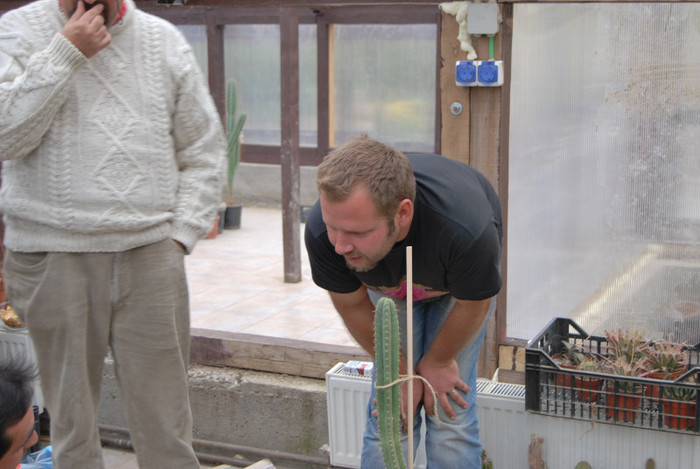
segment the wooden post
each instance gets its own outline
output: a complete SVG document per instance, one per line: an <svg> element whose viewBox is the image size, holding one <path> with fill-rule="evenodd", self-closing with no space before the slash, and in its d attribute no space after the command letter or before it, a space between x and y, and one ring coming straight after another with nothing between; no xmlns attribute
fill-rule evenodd
<svg viewBox="0 0 700 469"><path fill-rule="evenodd" d="M503 106L504 91L510 83L508 76L503 87L460 87L455 85L455 69L457 60L467 60L467 52L461 50L458 38L459 26L454 16L441 12L441 69L440 76L441 98L441 151L443 155L470 165L484 174L499 192L501 200L505 200L504 187L500 182L502 164L501 140L508 137L501 130L501 126L509 117L502 115L503 110L508 110L507 101ZM489 322L479 361L478 376L490 378L498 366L498 352L499 336L504 334L504 319L497 309L494 319ZM510 60L501 54L510 52L511 22L506 27L502 24L494 38L494 60ZM489 60L489 39L486 35L478 38L472 37L472 43L478 55L477 60ZM497 305L505 304L505 288L499 293Z"/></svg>
<svg viewBox="0 0 700 469"><path fill-rule="evenodd" d="M224 26L215 23L215 11L208 11L206 18L206 27L208 47L208 66L209 72L208 76L210 92L213 98L222 122L226 122L225 109L225 98L226 94L225 85L226 80L224 62L224 41L223 32Z"/></svg>
<svg viewBox="0 0 700 469"><path fill-rule="evenodd" d="M441 101L440 105L442 126L440 130L441 138L441 155L469 164L470 122L470 88L464 87L456 87L455 82L455 68L457 60L467 60L467 52L462 51L458 40L459 26L454 16L441 11L441 36L440 41L441 49L440 91ZM456 114L451 111L453 105L461 107L461 112Z"/></svg>
<svg viewBox="0 0 700 469"><path fill-rule="evenodd" d="M293 7L281 7L280 12L280 39L282 44L281 51L281 151L282 191L283 236L284 254L284 282L289 283L301 282L300 214L300 180L299 157L299 56L298 9Z"/></svg>

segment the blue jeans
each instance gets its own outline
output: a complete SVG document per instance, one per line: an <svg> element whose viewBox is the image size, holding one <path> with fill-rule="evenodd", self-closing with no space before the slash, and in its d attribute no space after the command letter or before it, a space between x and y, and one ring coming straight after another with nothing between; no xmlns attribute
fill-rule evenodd
<svg viewBox="0 0 700 469"><path fill-rule="evenodd" d="M461 379L472 389L464 397L469 406L465 410L450 401L457 416L454 420L448 418L439 404L435 405L440 419L440 424L434 417L426 416L426 451L427 469L481 469L481 448L479 437L479 429L476 402L477 361L484 338L487 324L495 308L494 298L487 320L478 335L459 352L455 359L459 365ZM428 350L454 305L454 299L450 295L413 302L413 327L414 367ZM373 384L370 398L367 408L367 422L363 438L363 446L361 464L361 469L383 469L384 465L380 444L377 418L372 416L371 411L376 407L373 403L375 392L373 375ZM402 350L406 350L406 301L395 300L398 313ZM421 403L414 418L414 456L419 445L422 420L420 412ZM402 435L404 457L407 457L408 436ZM370 290L370 297L375 304L381 296Z"/></svg>

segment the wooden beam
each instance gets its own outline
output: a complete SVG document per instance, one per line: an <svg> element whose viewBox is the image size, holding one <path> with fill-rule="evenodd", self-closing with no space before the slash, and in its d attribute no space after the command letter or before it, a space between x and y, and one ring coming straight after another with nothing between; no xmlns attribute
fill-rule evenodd
<svg viewBox="0 0 700 469"><path fill-rule="evenodd" d="M508 267L508 252L507 248L508 234L508 188L509 182L508 175L509 161L510 93L512 61L513 13L513 4L503 5L502 13L503 21L501 28L502 34L501 46L504 75L504 82L501 92L499 151L499 174L497 187L501 204L502 218L504 222L504 231L501 266L501 273L504 283L499 295L496 313L496 339L500 344L507 339L507 322L506 313L507 309Z"/></svg>
<svg viewBox="0 0 700 469"><path fill-rule="evenodd" d="M470 101L469 88L455 86L455 65L457 60L466 60L467 52L462 51L457 39L459 26L454 16L441 12L441 20L440 55L441 59L440 74L440 90L441 100L440 104L441 126L436 132L440 132L441 154L445 156L469 164L470 120ZM457 114L450 109L454 107L461 107L461 111Z"/></svg>
<svg viewBox="0 0 700 469"><path fill-rule="evenodd" d="M280 8L281 72L281 153L283 232L284 260L284 280L288 283L301 282L300 210L299 130L299 26L297 8Z"/></svg>
<svg viewBox="0 0 700 469"><path fill-rule="evenodd" d="M226 94L225 87L225 70L224 47L223 27L214 23L215 12L211 11L207 15L206 31L208 48L208 72L209 89L213 98L222 122L226 123L225 98Z"/></svg>
<svg viewBox="0 0 700 469"><path fill-rule="evenodd" d="M499 345L499 368L498 375L499 381L517 384L525 384L525 353L527 342L523 340L513 339L508 339Z"/></svg>
<svg viewBox="0 0 700 469"><path fill-rule="evenodd" d="M330 130L332 129L331 120L333 116L330 97L331 76L332 72L330 59L333 32L332 27L322 13L317 16L317 154L319 163L327 153L330 146Z"/></svg>
<svg viewBox="0 0 700 469"><path fill-rule="evenodd" d="M201 365L225 366L323 379L327 371L339 362L345 362L351 360L371 361L369 355L358 346L340 346L307 341L278 338L267 336L192 328L191 334L190 361Z"/></svg>
<svg viewBox="0 0 700 469"><path fill-rule="evenodd" d="M328 92L327 96L328 104L328 147L329 149L335 146L335 66L334 53L335 49L334 44L334 28L333 24L328 24L328 52L327 56L328 68Z"/></svg>
<svg viewBox="0 0 700 469"><path fill-rule="evenodd" d="M498 189L499 168L498 164L500 128L501 95L503 87L490 87L480 86L470 88L470 119L469 164L477 169L487 177L494 187ZM473 45L477 52L479 60L489 60L489 39L485 36L471 40ZM501 60L501 44L502 34L500 31L495 37L494 59Z"/></svg>

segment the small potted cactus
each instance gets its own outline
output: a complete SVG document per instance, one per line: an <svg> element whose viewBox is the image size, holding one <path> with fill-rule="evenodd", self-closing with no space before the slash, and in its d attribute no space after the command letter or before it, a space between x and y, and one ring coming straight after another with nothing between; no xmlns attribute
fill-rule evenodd
<svg viewBox="0 0 700 469"><path fill-rule="evenodd" d="M683 344L677 344L663 340L657 342L648 350L645 364L646 372L641 376L652 379L674 381L688 369L688 356ZM659 398L660 394L661 386L657 385L647 385L647 395L653 398Z"/></svg>
<svg viewBox="0 0 700 469"><path fill-rule="evenodd" d="M664 388L663 399L664 423L667 427L681 430L690 429L694 429L696 424L695 418L696 414L697 396L697 392L695 389L682 387L669 387ZM696 382L696 376L687 382Z"/></svg>
<svg viewBox="0 0 700 469"><path fill-rule="evenodd" d="M239 166L240 162L242 134L242 128L245 123L247 115L243 112L240 116L236 116L237 108L237 90L235 82L232 80L228 82L226 96L226 127L227 149L227 191L224 228L229 229L240 228L241 221L242 205L235 202L233 185L235 173Z"/></svg>

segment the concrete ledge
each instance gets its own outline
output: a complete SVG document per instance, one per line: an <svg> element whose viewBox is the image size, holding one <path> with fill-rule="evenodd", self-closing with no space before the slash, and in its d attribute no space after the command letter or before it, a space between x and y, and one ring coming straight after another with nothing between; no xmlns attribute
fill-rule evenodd
<svg viewBox="0 0 700 469"><path fill-rule="evenodd" d="M282 189L281 166L276 164L241 163L234 177L234 191L236 200L241 203L259 206L269 206L280 207L282 202ZM318 192L315 180L317 167L301 166L299 176L299 202L303 205L313 205L318 198Z"/></svg>
<svg viewBox="0 0 700 469"><path fill-rule="evenodd" d="M209 451L231 457L239 454L242 448L247 448L254 460L270 454L275 464L280 468L319 469L328 467L328 435L326 389L325 380L231 368L192 365L189 372L191 405L194 422L193 437L198 440L208 442ZM99 425L126 428L126 422L122 412L122 406L112 360L108 358L105 363L99 418Z"/></svg>
<svg viewBox="0 0 700 469"><path fill-rule="evenodd" d="M352 360L368 360L370 356L359 346L343 346L241 333L227 332L192 328L191 333L191 363L196 364L232 367L321 379L325 378L325 373L338 362Z"/></svg>

